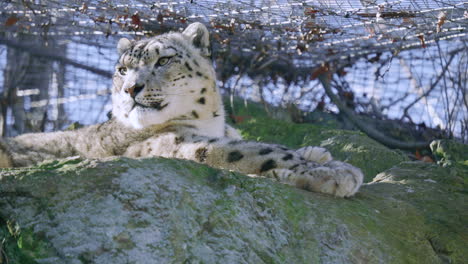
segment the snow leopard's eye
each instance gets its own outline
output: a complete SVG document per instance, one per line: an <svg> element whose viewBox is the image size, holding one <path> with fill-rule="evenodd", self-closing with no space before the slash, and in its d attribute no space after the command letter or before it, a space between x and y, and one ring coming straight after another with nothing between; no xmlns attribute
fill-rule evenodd
<svg viewBox="0 0 468 264"><path fill-rule="evenodd" d="M155 65L155 67L163 66L167 64L169 61L171 57L163 57L159 59Z"/></svg>
<svg viewBox="0 0 468 264"><path fill-rule="evenodd" d="M127 73L127 68L125 67L119 67L118 70L119 74L122 75L126 75Z"/></svg>

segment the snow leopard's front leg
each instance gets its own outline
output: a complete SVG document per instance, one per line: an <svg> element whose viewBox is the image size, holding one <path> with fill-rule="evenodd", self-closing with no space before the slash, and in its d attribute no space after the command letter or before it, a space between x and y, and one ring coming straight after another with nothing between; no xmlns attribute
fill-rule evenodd
<svg viewBox="0 0 468 264"><path fill-rule="evenodd" d="M295 151L291 150L279 145L228 139L229 138L208 138L195 135L168 133L153 137L129 148L125 155L133 157L159 156L192 160L214 167L233 170L248 174L254 174L269 177L307 190L331 194L341 197L348 197L356 193L363 181L363 177L360 170L346 163L335 161L331 161L324 164L308 161Z"/></svg>
<svg viewBox="0 0 468 264"><path fill-rule="evenodd" d="M0 140L0 168L8 168L13 167L13 161L11 157L11 156L7 150L7 148Z"/></svg>
<svg viewBox="0 0 468 264"><path fill-rule="evenodd" d="M0 168L17 167L22 167L31 166L47 160L69 157L76 155L69 143L77 138L70 135L72 132L66 131L68 132L34 133L25 134L12 138L2 138L0 141Z"/></svg>
<svg viewBox="0 0 468 264"><path fill-rule="evenodd" d="M154 134L153 130L137 130L126 127L113 120L100 124L86 127L76 130L52 132L48 133L32 133L24 134L11 138L4 138L0 139L0 167L23 167L35 165L46 160L51 160L76 156L80 156L84 158L99 158L120 155L126 150L129 144L141 141L149 137Z"/></svg>

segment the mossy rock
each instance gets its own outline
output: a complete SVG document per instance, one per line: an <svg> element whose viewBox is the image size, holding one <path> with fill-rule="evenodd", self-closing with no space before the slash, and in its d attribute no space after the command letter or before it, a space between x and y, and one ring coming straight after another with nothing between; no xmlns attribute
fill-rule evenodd
<svg viewBox="0 0 468 264"><path fill-rule="evenodd" d="M159 158L138 159L115 158L105 161L60 162L36 168L0 171L0 218L14 222L29 241L9 253L10 260L21 254L41 263L150 263L221 263L463 263L467 255L468 233L466 223L468 209L465 176L454 168L444 168L429 164L415 163L403 163L379 175L374 182L364 186L354 198L342 199L322 194L307 192L263 178L252 178L235 173L215 169L188 161ZM9 246L19 241L8 240Z"/></svg>
<svg viewBox="0 0 468 264"><path fill-rule="evenodd" d="M291 148L298 148L302 146L306 140L314 139L317 143L326 138L320 135L324 129L331 129L339 127L338 121L330 117L317 118L318 122L314 124L306 123L297 124L292 122L288 112L280 108L268 107L257 103L235 99L233 102L233 111L238 121L234 125L241 133L244 139L249 140L258 141L281 144ZM229 109L230 102L225 102Z"/></svg>
<svg viewBox="0 0 468 264"><path fill-rule="evenodd" d="M370 182L377 174L390 168L404 161L409 161L408 157L403 152L396 150L392 150L379 143L360 132L345 130L329 130L321 132L321 138L327 138L317 145L327 148L332 154L335 159L347 162L361 169L365 176L364 182ZM302 144L307 145L315 143L316 142L307 141Z"/></svg>
<svg viewBox="0 0 468 264"><path fill-rule="evenodd" d="M387 199L393 199L402 200L415 207L424 218L424 222L429 231L426 235L434 250L439 256L443 263L465 263L468 255L468 251L466 245L468 241L468 225L465 223L468 218L468 204L466 203L468 196L468 175L465 170L458 167L448 167L444 168L432 163L414 162L404 162L376 176L373 182L367 188L368 191Z"/></svg>

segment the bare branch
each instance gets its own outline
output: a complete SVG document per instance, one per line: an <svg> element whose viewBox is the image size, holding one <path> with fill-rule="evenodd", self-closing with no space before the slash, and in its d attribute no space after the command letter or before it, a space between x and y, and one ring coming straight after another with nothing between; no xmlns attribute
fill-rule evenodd
<svg viewBox="0 0 468 264"><path fill-rule="evenodd" d="M409 109L422 99L427 97L437 86L439 82L445 74L453 58L454 58L455 54L452 54L447 63L444 67L441 72L437 77L435 81L431 84L431 86L416 99L405 107L403 111L403 117L407 116L408 114ZM422 87L418 87L421 89L422 91Z"/></svg>
<svg viewBox="0 0 468 264"><path fill-rule="evenodd" d="M430 142L405 142L390 138L373 128L369 126L356 117L353 111L344 105L337 96L332 92L330 84L330 79L328 75L331 72L326 72L319 75L319 79L327 94L331 100L338 108L353 124L370 137L387 146L392 148L407 149L420 149L429 147Z"/></svg>

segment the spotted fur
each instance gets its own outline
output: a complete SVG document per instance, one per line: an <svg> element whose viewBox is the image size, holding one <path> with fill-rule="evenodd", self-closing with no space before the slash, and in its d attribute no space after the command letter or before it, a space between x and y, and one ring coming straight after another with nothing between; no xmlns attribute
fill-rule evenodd
<svg viewBox="0 0 468 264"><path fill-rule="evenodd" d="M210 54L208 32L202 24L194 23L181 33L174 32L139 41L121 39L117 46L119 57L115 70L112 93L113 107L111 120L102 124L86 127L81 130L38 134L27 134L0 141L0 166L29 166L47 159L61 158L78 155L88 158L100 158L118 155L137 158L142 157L157 156L192 160L215 167L264 176L308 190L327 193L342 197L352 196L356 193L363 181L363 176L360 170L346 163L333 160L329 152L319 147L305 147L298 150L292 150L280 145L243 141L235 129L225 124L224 111L220 94L216 85L215 72L209 59Z"/></svg>

